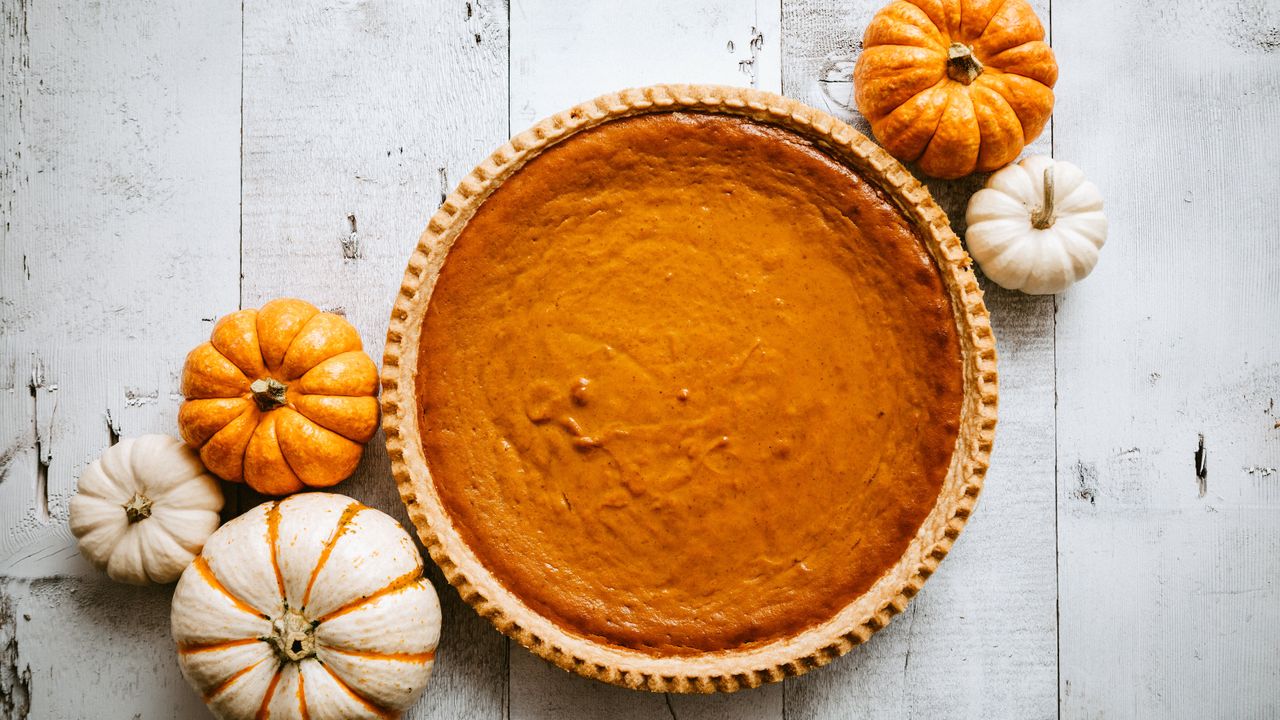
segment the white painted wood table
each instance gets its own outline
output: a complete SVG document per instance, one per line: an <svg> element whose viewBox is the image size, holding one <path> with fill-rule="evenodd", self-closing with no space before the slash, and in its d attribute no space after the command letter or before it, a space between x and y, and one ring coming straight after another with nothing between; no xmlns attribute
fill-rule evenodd
<svg viewBox="0 0 1280 720"><path fill-rule="evenodd" d="M66 523L69 499L83 467L120 435L175 431L180 363L221 314L280 295L297 295L346 314L379 358L390 303L417 235L451 184L509 135L543 116L606 90L664 80L750 84L796 97L865 125L828 99L817 79L828 57L852 53L879 0L666 0L654 2L523 0L328 0L316 3L0 0L0 590L0 718L201 718L201 703L180 678L168 635L169 588L141 590L114 585L79 558ZM977 513L942 568L900 619L849 656L805 677L731 696L695 697L634 694L570 676L505 641L434 575L447 617L437 676L409 718L1133 718L1280 717L1280 428L1280 234L1275 218L1280 179L1280 4L1274 0L1037 2L1062 68L1053 127L1030 149L1075 161L1103 189L1112 225L1110 241L1093 276L1058 297L1030 297L985 285L1001 352L1001 417L993 466ZM405 519L378 438L343 491ZM930 183L961 233L964 202L981 180ZM1202 440L1207 472L1198 475L1194 456ZM257 500L242 493L231 502L242 510Z"/></svg>

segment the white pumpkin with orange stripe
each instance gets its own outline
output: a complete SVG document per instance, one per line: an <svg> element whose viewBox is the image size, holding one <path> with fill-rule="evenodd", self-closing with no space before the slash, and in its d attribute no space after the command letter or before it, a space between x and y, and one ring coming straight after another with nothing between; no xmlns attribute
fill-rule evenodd
<svg viewBox="0 0 1280 720"><path fill-rule="evenodd" d="M440 607L433 587L423 576L422 560L410 536L388 515L337 494L306 493L258 506L220 528L181 577L172 602L171 621L183 673L217 717L229 719L332 720L394 718L416 701L428 682L440 633Z"/></svg>

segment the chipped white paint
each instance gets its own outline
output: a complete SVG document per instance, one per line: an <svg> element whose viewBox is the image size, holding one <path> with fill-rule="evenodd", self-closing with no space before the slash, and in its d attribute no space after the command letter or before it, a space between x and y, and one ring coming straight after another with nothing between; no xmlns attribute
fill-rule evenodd
<svg viewBox="0 0 1280 720"><path fill-rule="evenodd" d="M695 82L754 86L778 93L781 87L781 6L778 0L664 0L660 2L586 1L566 3L555 0L511 0L511 131L518 132L546 116L593 97L625 87L667 82Z"/></svg>
<svg viewBox="0 0 1280 720"><path fill-rule="evenodd" d="M583 2L570 6L551 0L513 0L511 16L511 127L515 132L550 114L620 87L675 81L708 82L736 85L751 85L778 92L781 84L780 57L781 26L777 0L741 3L712 1L651 3ZM782 716L783 690L781 684L713 699L635 693L575 676L542 661L517 645L510 653L510 720L550 720L569 717L604 717L626 720L657 717L761 719L776 720Z"/></svg>
<svg viewBox="0 0 1280 720"><path fill-rule="evenodd" d="M167 4L146 0L63 6L0 0L0 575L0 717L200 718L202 704L179 677L167 635L169 591L112 585L79 558L64 521L79 469L119 435L173 431L181 359L223 312L290 293L347 314L376 358L405 258L442 194L512 130L601 91L660 81L721 82L780 90L866 127L840 103L852 86L817 81L829 60L851 57L879 0L624 2L329 0L319 3ZM505 641L436 577L446 621L435 678L409 718L591 718L1082 717L1261 717L1280 714L1280 521L1280 431L1273 399L1280 396L1280 264L1271 257L1270 200L1280 189L1274 135L1280 79L1277 9L1253 0L1216 6L1083 0L1054 8L1053 41L1064 68L1054 129L1031 148L1078 163L1103 189L1114 224L1108 253L1092 276L1055 300L987 288L1001 355L1001 419L993 465L978 511L950 557L902 617L849 657L787 684L720 697L670 697L623 691L568 675ZM355 477L339 489L404 519L378 439ZM982 179L930 185L961 231L964 202ZM1193 455L1204 434L1204 497ZM1158 46L1178 36L1179 54Z"/></svg>
<svg viewBox="0 0 1280 720"><path fill-rule="evenodd" d="M1274 210L1280 189L1280 145L1275 142L1280 95L1280 5L1252 0L1206 3L1080 1L1055 4L1054 41L1063 69L1054 129L1055 154L1078 164L1103 191L1114 224L1107 253L1095 273L1059 298L1057 352L1062 716L1069 718L1261 718L1280 714L1280 482L1247 468L1280 466L1280 438L1274 402L1280 399L1280 266ZM1201 464L1195 457L1201 435L1204 447ZM1176 36L1176 52L1164 51Z"/></svg>
<svg viewBox="0 0 1280 720"><path fill-rule="evenodd" d="M209 331L206 319L235 308L238 259L238 54L239 16L234 9L175 10L160 2L80 6L4 0L0 14L0 154L0 310L0 478L0 571L10 576L64 573L74 545L64 521L76 474L109 443L108 412L117 430L134 434L171 429L177 406L170 395L186 349Z"/></svg>
<svg viewBox="0 0 1280 720"><path fill-rule="evenodd" d="M951 553L904 614L862 648L826 670L786 682L789 718L904 717L1043 718L1057 714L1054 428L1054 298L1025 296L983 281L1000 355L1000 417L992 463L977 510ZM850 110L852 83L825 83L824 67L848 68L860 48L863 31L881 2L805 0L786 4L784 15L784 87L787 94L825 109L869 133L865 120ZM962 236L966 202L986 179L982 176L927 184ZM1048 129L1026 153L1051 154ZM1032 3L1048 25L1048 0Z"/></svg>
<svg viewBox="0 0 1280 720"><path fill-rule="evenodd" d="M168 590L127 592L91 569L79 556L67 525L68 502L80 471L121 433L174 432L176 377L186 351L207 335L211 319L236 308L239 258L239 8L222 2L174 7L166 2L54 3L0 0L0 528L0 606L6 645L0 657L0 716L45 718L184 717L197 708L177 673L166 631Z"/></svg>
<svg viewBox="0 0 1280 720"><path fill-rule="evenodd" d="M361 333L367 350L380 361L391 305L412 249L452 178L460 178L507 137L507 9L495 0L350 2L339 0L316 3L249 2L244 9L244 105L243 304L252 307L279 295L297 295L327 309L339 309ZM501 717L506 683L506 640L465 605L432 567L444 617L438 663L425 696L407 716L411 718ZM386 511L411 528L391 478L381 433L372 441L356 476L338 490ZM242 493L242 509L258 501Z"/></svg>

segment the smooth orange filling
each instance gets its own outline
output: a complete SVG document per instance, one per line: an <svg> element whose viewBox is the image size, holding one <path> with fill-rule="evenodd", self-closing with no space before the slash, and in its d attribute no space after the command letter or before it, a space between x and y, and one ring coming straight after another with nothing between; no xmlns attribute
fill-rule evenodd
<svg viewBox="0 0 1280 720"><path fill-rule="evenodd" d="M467 544L506 587L561 627L603 642L654 653L683 654L738 648L790 636L828 619L870 588L899 558L937 499L955 446L963 391L961 354L952 308L938 270L909 223L878 188L795 133L750 120L717 114L660 113L609 122L546 150L501 185L470 220L448 255L431 298L421 342L418 381L423 447L439 495Z"/></svg>

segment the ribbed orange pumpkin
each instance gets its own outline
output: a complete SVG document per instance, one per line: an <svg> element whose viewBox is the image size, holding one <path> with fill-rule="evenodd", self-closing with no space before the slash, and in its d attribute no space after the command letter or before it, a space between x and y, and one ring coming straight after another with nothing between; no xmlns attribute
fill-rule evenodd
<svg viewBox="0 0 1280 720"><path fill-rule="evenodd" d="M854 69L855 99L860 112L869 120L875 137L895 158L914 163L926 175L952 179L978 171L992 171L1015 160L1024 146L1041 133L1053 109L1057 64L1039 19L1025 0L897 0L878 12L865 32L862 52Z"/></svg>
<svg viewBox="0 0 1280 720"><path fill-rule="evenodd" d="M277 299L258 309L241 310L224 317L214 327L210 341L194 349L187 357L182 376L182 391L186 398L178 413L181 436L196 449L208 470L228 481L243 482L262 494L285 495L309 487L332 486L354 472L366 443L376 431L379 416L377 367L363 350L359 333L343 318L296 299Z"/></svg>

